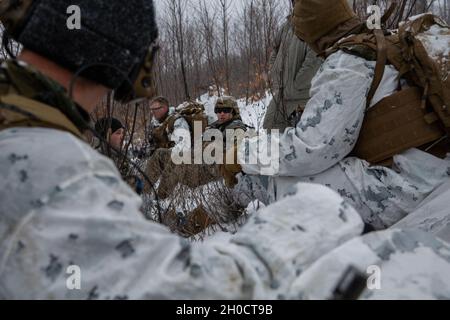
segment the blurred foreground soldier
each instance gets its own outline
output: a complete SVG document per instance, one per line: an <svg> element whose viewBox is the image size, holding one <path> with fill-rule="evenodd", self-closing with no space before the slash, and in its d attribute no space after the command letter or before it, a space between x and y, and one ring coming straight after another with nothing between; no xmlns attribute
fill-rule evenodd
<svg viewBox="0 0 450 320"><path fill-rule="evenodd" d="M295 120L299 117L310 97L311 81L323 61L314 51L309 48L307 44L295 35L292 20L293 16L289 16L281 28L280 32L276 40L270 62L271 67L270 71L270 75L272 83L273 98L268 107L263 126L264 129L278 129L282 132L286 127L290 127L296 124Z"/></svg>
<svg viewBox="0 0 450 320"><path fill-rule="evenodd" d="M289 187L300 181L310 181L328 186L337 191L355 207L369 226L376 229L384 229L396 223L417 208L426 197L450 177L450 160L446 155L450 150L448 136L450 126L449 97L450 85L448 52L435 50L433 44L442 49L441 40L447 41L450 32L445 23L431 15L420 16L401 25L398 35L384 36L381 30L373 32L365 29L365 24L359 19L345 0L331 2L323 0L296 0L294 12L295 33L304 40L319 54L325 54L327 58L312 81L311 97L300 120L294 128L288 128L280 138L279 168L272 182L271 190L274 198L279 199L289 192ZM244 165L244 171L250 174L258 174L262 167L257 165ZM441 57L435 61L432 56ZM403 72L400 80L399 70Z"/></svg>
<svg viewBox="0 0 450 320"><path fill-rule="evenodd" d="M422 203L419 208L388 230L372 233L353 239L320 258L305 272L296 280L291 289L292 299L328 299L332 298L342 275L350 268L354 269L367 276L370 272L369 286L364 286L364 291L360 293L359 298L383 300L396 299L443 299L448 300L450 296L450 243L450 217L448 209L448 204L450 197L450 178L436 190Z"/></svg>
<svg viewBox="0 0 450 320"><path fill-rule="evenodd" d="M340 284L349 283L352 279L343 282L342 277L349 268L355 269L365 276L362 289L353 299L368 300L448 300L450 296L450 243L423 231L415 229L394 229L370 233L347 242L319 259L294 282L287 297L291 299L317 300L330 299L336 299L336 290Z"/></svg>
<svg viewBox="0 0 450 320"><path fill-rule="evenodd" d="M104 299L125 298L224 299L281 298L299 274L320 256L361 233L363 224L354 209L343 205L342 197L321 186L299 185L297 193L266 209L248 222L238 235L219 242L201 244L185 242L160 225L146 221L139 211L142 201L122 180L112 161L94 150L82 138L82 132L87 129L87 116L112 88L119 89L115 97L123 100L152 97L151 70L157 31L152 0L96 0L78 0L82 15L82 30L66 29L66 10L73 2L69 0L32 0L26 1L1 1L0 16L10 35L23 44L24 48L18 59L5 61L0 68L0 281L0 299ZM68 93L72 80L76 80L72 91Z"/></svg>

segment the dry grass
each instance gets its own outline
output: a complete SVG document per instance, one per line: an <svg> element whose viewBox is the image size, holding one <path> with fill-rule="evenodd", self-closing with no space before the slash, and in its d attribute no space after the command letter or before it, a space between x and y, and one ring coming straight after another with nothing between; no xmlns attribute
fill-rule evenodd
<svg viewBox="0 0 450 320"><path fill-rule="evenodd" d="M187 238L194 237L200 239L217 231L229 231L238 227L245 221L244 209L238 202L232 189L226 187L215 165L174 165L170 162L160 161L164 159L158 159L157 163L164 163L162 170L155 174L155 166L148 167L155 182L155 190L147 187L145 198L150 199L145 206L146 216L167 226L175 233ZM157 200L162 209L158 212Z"/></svg>

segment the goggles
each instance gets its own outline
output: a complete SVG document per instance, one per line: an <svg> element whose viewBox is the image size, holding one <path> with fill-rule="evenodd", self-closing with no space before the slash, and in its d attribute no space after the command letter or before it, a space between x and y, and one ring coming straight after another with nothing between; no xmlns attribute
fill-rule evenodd
<svg viewBox="0 0 450 320"><path fill-rule="evenodd" d="M232 108L216 107L214 111L217 115L218 114L222 113L229 114L233 112L233 109Z"/></svg>

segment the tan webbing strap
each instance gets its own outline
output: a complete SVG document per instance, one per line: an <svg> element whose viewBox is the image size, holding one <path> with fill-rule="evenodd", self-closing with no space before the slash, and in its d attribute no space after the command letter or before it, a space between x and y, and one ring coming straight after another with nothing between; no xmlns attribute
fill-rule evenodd
<svg viewBox="0 0 450 320"><path fill-rule="evenodd" d="M410 148L416 148L433 143L441 138L446 134L438 123L428 124L424 118L425 111L421 109L421 92L420 88L414 87L409 87L393 94L385 98L379 102L367 112L359 137L358 141L352 154L373 164L382 162Z"/></svg>
<svg viewBox="0 0 450 320"><path fill-rule="evenodd" d="M179 114L176 114L171 116L166 120L166 124L165 126L169 133L173 133L175 126L175 122L179 119L183 117Z"/></svg>
<svg viewBox="0 0 450 320"><path fill-rule="evenodd" d="M383 78L386 64L387 60L387 53L386 40L383 31L379 29L373 31L377 42L377 59L375 69L374 79L373 80L367 97L366 110L367 111L374 96Z"/></svg>
<svg viewBox="0 0 450 320"><path fill-rule="evenodd" d="M15 94L8 94L0 97L0 102L5 104L14 106L19 108L25 112L30 114L41 121L49 124L55 127L68 131L73 134L82 139L84 139L83 135L73 123L60 111L56 109L46 105L34 100Z"/></svg>

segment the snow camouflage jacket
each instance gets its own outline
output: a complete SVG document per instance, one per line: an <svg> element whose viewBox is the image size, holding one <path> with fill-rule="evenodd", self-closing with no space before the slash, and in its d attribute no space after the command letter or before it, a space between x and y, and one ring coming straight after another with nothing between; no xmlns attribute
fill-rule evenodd
<svg viewBox="0 0 450 320"><path fill-rule="evenodd" d="M298 185L298 191L279 202L262 210L247 223L239 233L224 240L201 243L191 243L170 233L166 228L145 219L140 211L141 200L122 179L112 161L94 150L87 144L68 132L49 128L16 127L0 131L0 299L122 299L126 298L223 299L282 298L295 278L320 256L361 233L363 226L361 219L354 209L347 205L339 195L322 186ZM79 269L80 290L74 289L74 281L71 265ZM53 92L56 98L65 98L63 93Z"/></svg>
<svg viewBox="0 0 450 320"><path fill-rule="evenodd" d="M364 275L369 269L371 274L378 273L379 278L372 282L373 290L366 288L359 298L366 299L450 299L450 242L450 216L448 208L448 202L450 198L450 178L422 202L419 208L388 230L369 234L354 239L335 249L319 259L295 281L288 296L294 299L326 299L331 297L336 284L344 273L351 265Z"/></svg>
<svg viewBox="0 0 450 320"><path fill-rule="evenodd" d="M358 214L335 193L322 186L300 186L297 193L261 211L247 223L239 233L222 242L191 243L170 233L168 229L144 219L139 209L142 201L121 179L111 160L101 155L70 134L52 129L18 128L0 132L0 299L107 299L135 298L170 299L225 299L280 298L288 289L292 281L311 263L328 251L361 233L362 223ZM81 271L81 290L69 290L67 286L69 266L78 266Z"/></svg>
<svg viewBox="0 0 450 320"><path fill-rule="evenodd" d="M346 270L350 267L356 268L360 273L372 275L365 290L360 294L360 299L388 300L393 299L407 300L412 299L438 299L445 300L450 298L450 247L450 243L440 240L425 232L411 229L402 230L398 229L371 233L348 242L319 259L295 281L288 296L293 299L328 299L333 298L333 292Z"/></svg>
<svg viewBox="0 0 450 320"><path fill-rule="evenodd" d="M375 62L338 51L327 58L312 81L311 97L300 120L295 128L288 128L280 137L280 147L279 158L274 160L279 164L279 171L271 181L269 191L273 200L281 199L284 194L289 193L289 187L301 181L319 183L330 187L339 193L356 208L366 223L377 229L383 229L394 224L411 212L435 189L450 178L450 158L440 159L416 149L412 149L394 157L394 165L392 169L379 166L371 166L365 161L349 156L357 140L364 118L367 94L371 85L374 74ZM384 77L372 101L371 107L396 90L398 73L391 65L385 67ZM259 165L245 164L242 169L249 174L259 174L263 168Z"/></svg>

